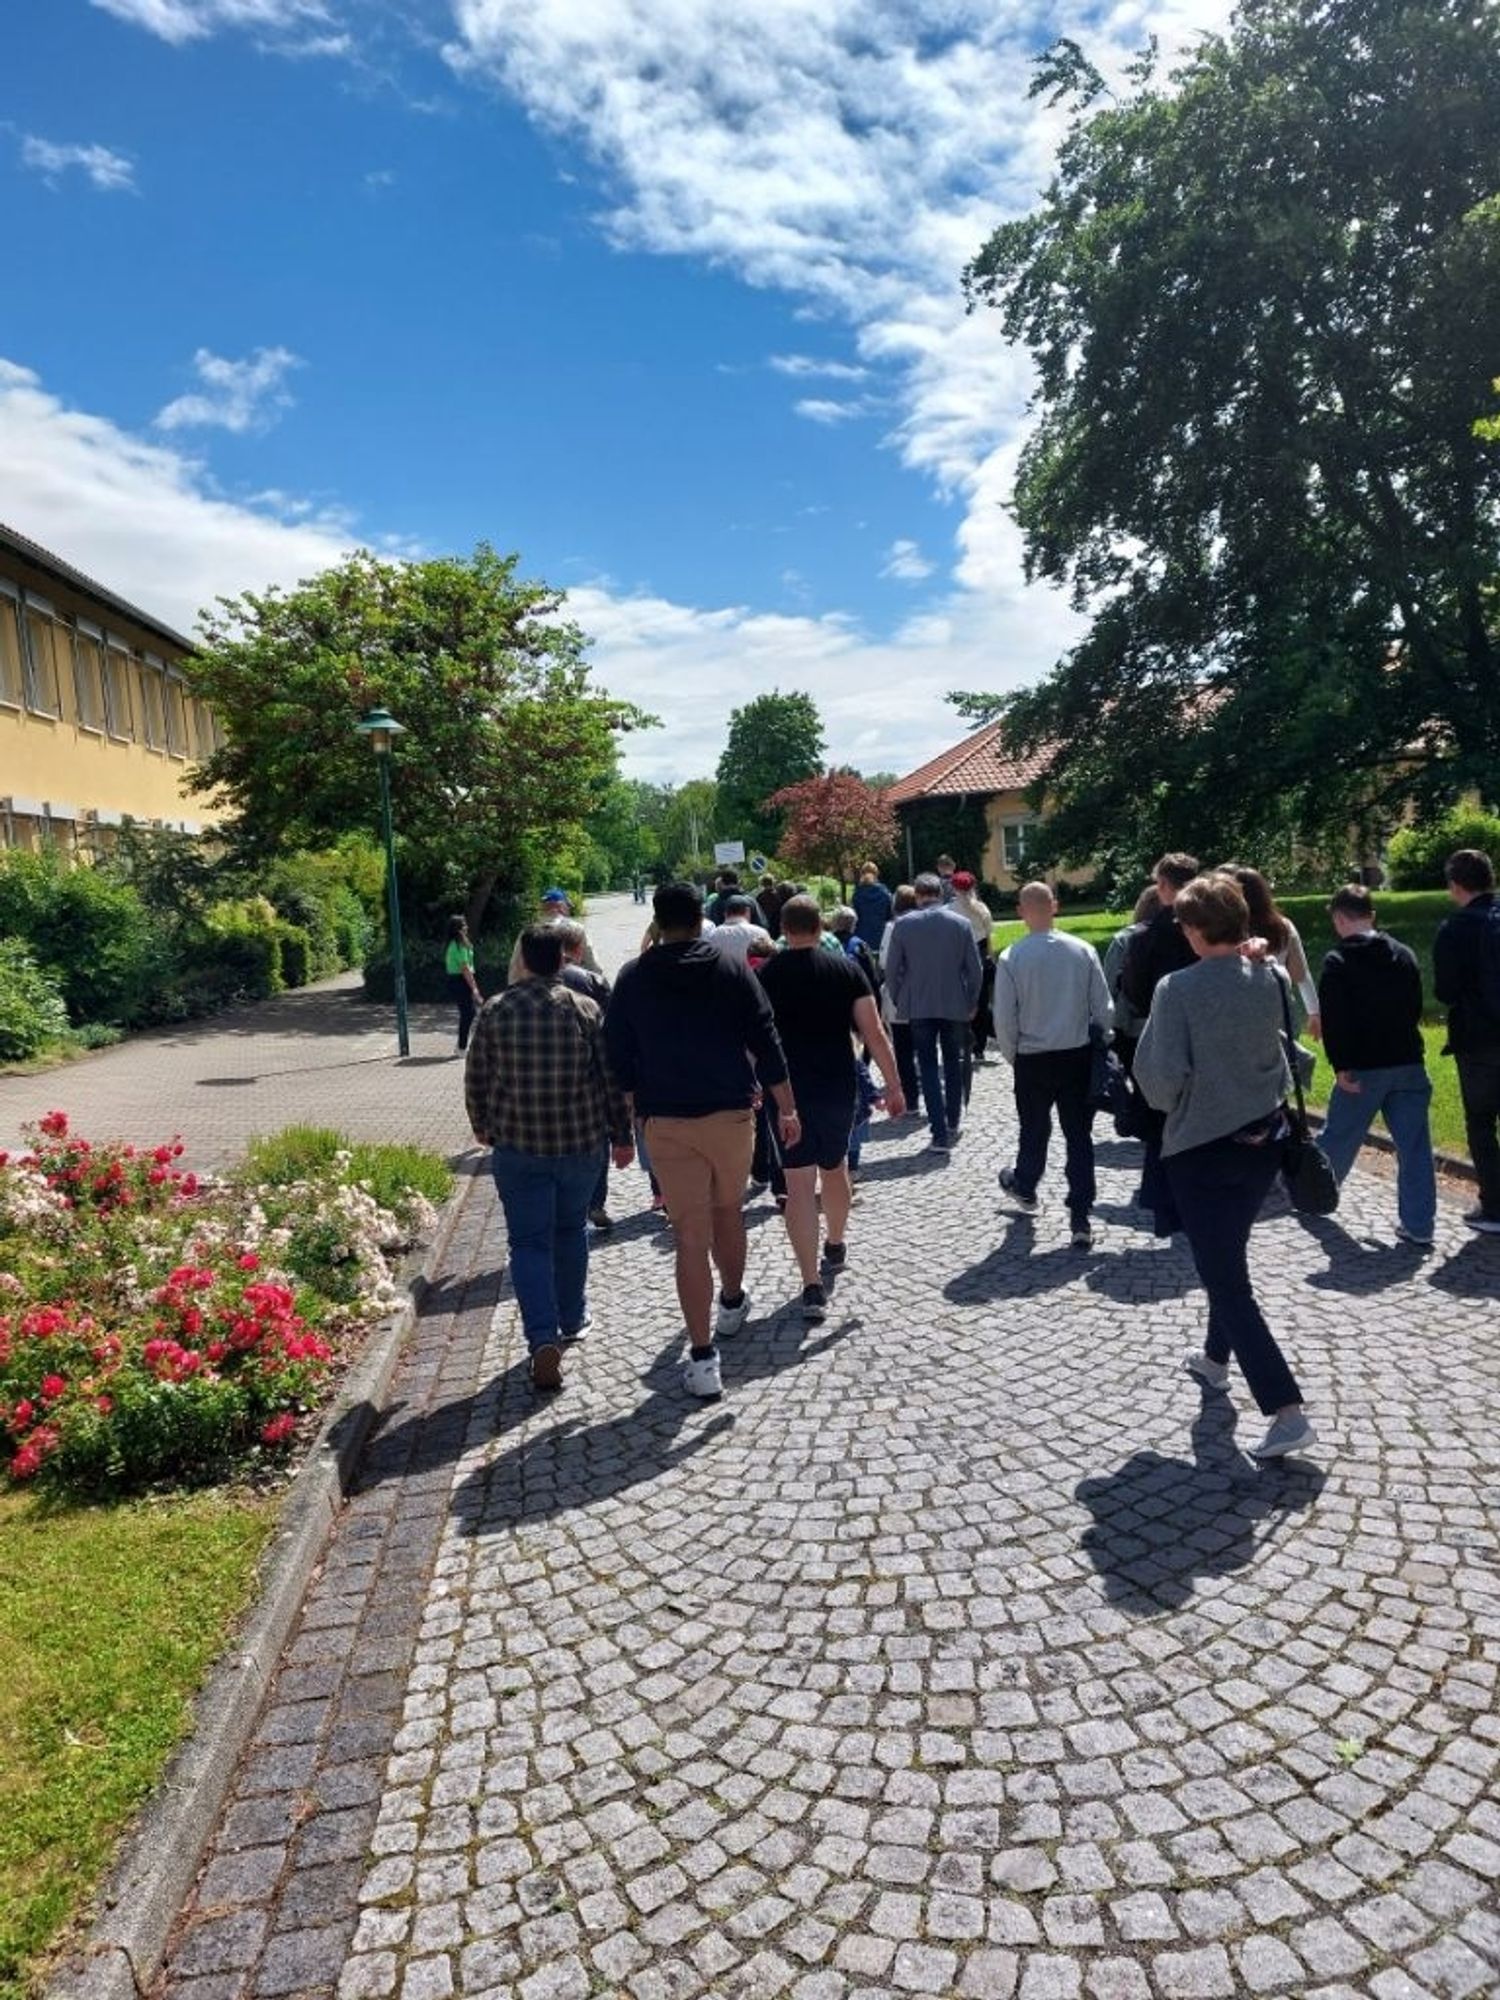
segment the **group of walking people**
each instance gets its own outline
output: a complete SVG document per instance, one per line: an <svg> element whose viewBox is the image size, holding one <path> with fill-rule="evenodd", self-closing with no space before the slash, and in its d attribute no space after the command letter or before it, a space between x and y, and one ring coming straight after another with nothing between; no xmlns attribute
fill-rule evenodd
<svg viewBox="0 0 1500 2000"><path fill-rule="evenodd" d="M1143 1142L1138 1201L1159 1237L1183 1232L1208 1301L1204 1342L1185 1365L1205 1388L1226 1389L1235 1361L1268 1425L1254 1455L1273 1460L1316 1443L1300 1386L1256 1299L1249 1268L1249 1234L1286 1157L1293 1064L1311 1058L1295 1031L1323 1040L1337 1078L1322 1142L1342 1180L1375 1116L1383 1116L1397 1149L1397 1238L1419 1255L1432 1244L1437 1214L1419 968L1410 950L1378 928L1370 891L1350 884L1330 901L1337 944L1315 980L1300 939L1257 870L1169 853L1106 956L1056 927L1057 896L1046 882L1025 884L1017 901L1026 934L996 956L972 912L973 880L950 866L824 918L814 897L792 893L769 914L731 881L710 905L688 881L659 887L644 948L610 987L586 965L587 935L565 915L529 926L519 938L512 984L480 1010L467 1054L465 1094L474 1136L488 1147L507 1222L512 1276L538 1390L561 1386L563 1348L586 1331L587 1222L607 1227L602 1177L643 1153L674 1234L676 1289L687 1337L681 1382L695 1398L721 1395L720 1345L746 1327L746 1188L770 1183L782 1206L808 1324L826 1318L829 1287L844 1267L860 1124L877 1104L896 1119L925 1112L935 1166L963 1136L982 1013L1013 1073L1018 1139L999 1186L1019 1217L1037 1213L1056 1114L1071 1245L1092 1249L1100 1059L1110 1043L1130 1081L1132 1129ZM1435 992L1447 1005L1480 1193L1470 1226L1500 1235L1500 919L1489 858L1465 849L1447 863L1454 909L1435 942Z"/></svg>

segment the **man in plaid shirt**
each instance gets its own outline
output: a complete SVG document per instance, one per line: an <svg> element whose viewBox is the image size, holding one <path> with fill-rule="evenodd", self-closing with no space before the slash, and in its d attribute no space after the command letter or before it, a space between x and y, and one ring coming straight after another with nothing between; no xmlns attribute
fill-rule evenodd
<svg viewBox="0 0 1500 2000"><path fill-rule="evenodd" d="M605 1146L610 1146L616 1167L628 1166L634 1154L628 1108L606 1065L598 1004L562 983L563 941L555 928L538 924L524 931L518 945L525 976L486 1003L475 1021L466 1061L464 1098L475 1139L491 1148L491 1166L506 1219L510 1270L530 1354L531 1380L538 1390L561 1387L561 1346L586 1330L587 1214Z"/></svg>

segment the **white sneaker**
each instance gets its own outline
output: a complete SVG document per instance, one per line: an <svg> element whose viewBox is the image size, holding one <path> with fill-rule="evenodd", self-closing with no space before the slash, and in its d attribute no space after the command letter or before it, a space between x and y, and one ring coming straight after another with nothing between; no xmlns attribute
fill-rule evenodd
<svg viewBox="0 0 1500 2000"><path fill-rule="evenodd" d="M1252 1448L1252 1457L1263 1460L1285 1456L1315 1445L1317 1441L1316 1433L1304 1413L1298 1413L1273 1419L1261 1443Z"/></svg>
<svg viewBox="0 0 1500 2000"><path fill-rule="evenodd" d="M1216 1362L1199 1349L1184 1356L1184 1367L1206 1385L1217 1390L1223 1390L1228 1387L1230 1376L1229 1364Z"/></svg>
<svg viewBox="0 0 1500 2000"><path fill-rule="evenodd" d="M719 1339L733 1337L739 1334L746 1323L750 1307L749 1293L742 1290L740 1303L732 1307L726 1304L721 1295L719 1300L715 1324L715 1337Z"/></svg>
<svg viewBox="0 0 1500 2000"><path fill-rule="evenodd" d="M718 1400L722 1395L722 1380L718 1350L712 1347L704 1351L691 1350L683 1363L681 1373L682 1385L689 1395L702 1400Z"/></svg>

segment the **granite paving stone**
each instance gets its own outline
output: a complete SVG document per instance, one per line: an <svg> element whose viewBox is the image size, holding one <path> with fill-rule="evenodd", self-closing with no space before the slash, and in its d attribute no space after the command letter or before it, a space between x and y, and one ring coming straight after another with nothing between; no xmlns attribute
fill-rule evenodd
<svg viewBox="0 0 1500 2000"><path fill-rule="evenodd" d="M748 1200L750 1323L723 1351L724 1401L700 1406L681 1393L670 1237L635 1170L611 1177L612 1233L594 1240L590 1329L555 1400L531 1393L492 1188L477 1174L378 1431L346 1502L158 1987L157 2000L293 1994L354 2000L793 1995L812 2000L932 1993L996 2000L1217 2000L1245 1993L1364 2000L1500 1992L1497 1672L1500 1668L1500 1245L1468 1237L1447 1195L1430 1256L1397 1244L1389 1172L1362 1164L1335 1218L1303 1222L1274 1193L1251 1244L1257 1287L1302 1379L1325 1449L1261 1469L1245 1453L1260 1421L1237 1378L1227 1396L1199 1389L1180 1364L1203 1334L1203 1302L1182 1242L1158 1246L1131 1201L1140 1153L1100 1125L1096 1249L1073 1251L1055 1165L1034 1218L1008 1211L994 1181L1015 1140L1006 1072L981 1067L961 1140L947 1162L928 1154L919 1121L876 1124L827 1323L805 1328L783 1230L767 1197ZM606 903L595 920L607 964L641 926L640 911ZM431 1066L422 1087L452 1113L460 1072Z"/></svg>

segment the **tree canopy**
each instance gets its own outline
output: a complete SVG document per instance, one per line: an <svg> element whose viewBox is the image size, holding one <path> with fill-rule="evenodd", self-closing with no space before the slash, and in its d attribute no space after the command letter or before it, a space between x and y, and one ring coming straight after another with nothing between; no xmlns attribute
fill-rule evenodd
<svg viewBox="0 0 1500 2000"><path fill-rule="evenodd" d="M743 839L748 849L774 853L779 848L784 816L766 805L774 793L822 770L824 750L823 728L816 706L808 694L775 690L757 697L731 713L727 742L717 768L717 820L723 839Z"/></svg>
<svg viewBox="0 0 1500 2000"><path fill-rule="evenodd" d="M182 664L195 690L213 706L226 740L195 772L194 789L217 794L235 810L234 838L254 852L330 842L351 829L378 830L378 797L369 745L353 729L363 712L383 705L405 726L391 755L394 814L402 849L403 887L466 910L476 927L496 884L521 884L545 853L548 840L586 819L607 795L616 767L614 732L649 720L590 685L583 633L562 615L563 597L544 584L519 578L518 560L481 545L472 556L392 562L363 551L295 588L224 599L201 617L199 650Z"/></svg>
<svg viewBox="0 0 1500 2000"><path fill-rule="evenodd" d="M880 862L895 853L898 841L897 818L883 796L854 772L831 771L783 788L766 803L785 818L778 853L798 868L834 876L841 884L851 881L859 867L867 861Z"/></svg>
<svg viewBox="0 0 1500 2000"><path fill-rule="evenodd" d="M1030 349L1037 369L1036 424L1021 458L1015 495L1030 575L1067 586L1092 621L1084 639L1040 685L1013 698L956 697L971 717L1003 712L1018 746L1052 744L1053 851L1074 857L1177 840L1239 846L1287 823L1305 830L1394 817L1403 802L1500 791L1500 444L1486 439L1500 302L1500 10L1456 0L1245 0L1226 35L1210 37L1163 83L1148 52L1116 98L1072 43L1043 58L1033 88L1075 100L1055 177L1035 211L996 230L965 275L970 301L997 307L1006 336Z"/></svg>

